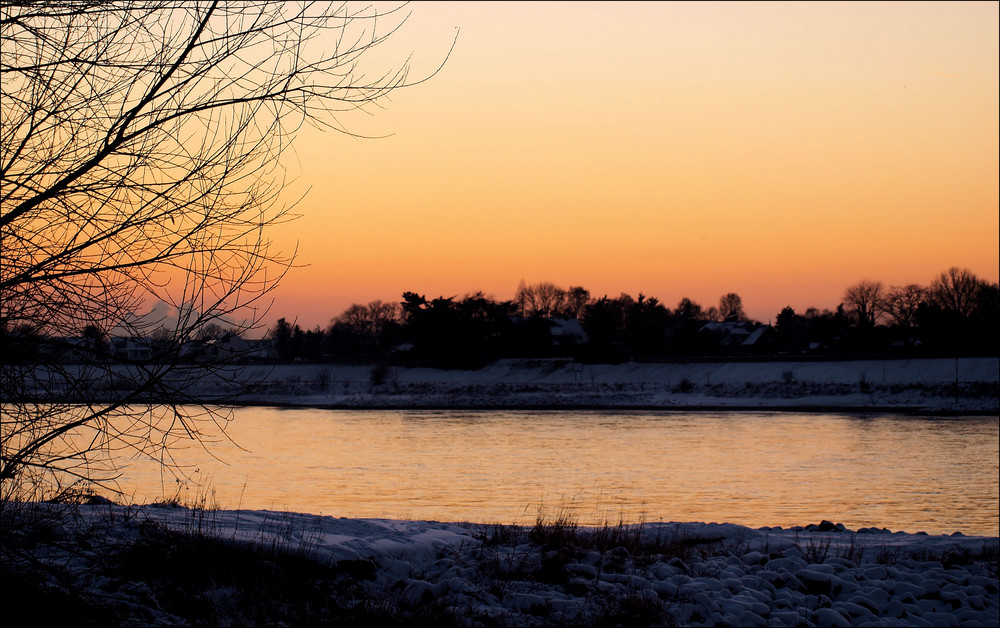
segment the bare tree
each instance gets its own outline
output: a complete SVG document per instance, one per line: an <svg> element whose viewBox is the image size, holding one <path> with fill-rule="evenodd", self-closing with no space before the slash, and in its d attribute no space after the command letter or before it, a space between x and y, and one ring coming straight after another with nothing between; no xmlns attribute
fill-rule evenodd
<svg viewBox="0 0 1000 628"><path fill-rule="evenodd" d="M535 286L535 293L537 304L537 313L544 317L550 317L555 315L562 309L566 293L563 289L550 282L541 282Z"/></svg>
<svg viewBox="0 0 1000 628"><path fill-rule="evenodd" d="M370 347L377 347L384 331L391 324L400 320L400 306L393 302L384 302L377 300L365 305L355 304L351 306L335 319L333 325L340 325L356 338L363 344Z"/></svg>
<svg viewBox="0 0 1000 628"><path fill-rule="evenodd" d="M534 289L526 284L523 278L519 283L514 296L514 301L517 305L520 316L524 317L528 316L534 307L535 301Z"/></svg>
<svg viewBox="0 0 1000 628"><path fill-rule="evenodd" d="M563 315L568 318L582 318L585 309L591 298L588 290L579 286L572 286L566 291Z"/></svg>
<svg viewBox="0 0 1000 628"><path fill-rule="evenodd" d="M883 285L880 281L863 280L846 289L843 299L845 305L860 326L874 326L881 310L883 290Z"/></svg>
<svg viewBox="0 0 1000 628"><path fill-rule="evenodd" d="M694 320L702 318L702 307L685 296L681 300L675 310L675 316L682 319L692 319Z"/></svg>
<svg viewBox="0 0 1000 628"><path fill-rule="evenodd" d="M238 334L258 326L268 304L265 299L292 261L268 241L266 228L290 216L278 197L285 182L280 158L303 123L341 130L337 112L361 109L411 82L406 63L368 77L359 64L402 25L404 13L384 15L369 7L268 1L116 2L85 0L73 3L4 3L0 10L0 84L2 88L0 135L0 399L4 404L0 436L0 477L4 497L44 491L78 480L96 482L115 476L107 461L117 452L151 456L170 464L170 446L183 437L205 441L220 435L231 414L201 402L223 402L240 391L234 365L200 362L192 348L219 325ZM132 354L97 351L73 339L90 328L141 346ZM216 382L213 396L196 386Z"/></svg>
<svg viewBox="0 0 1000 628"><path fill-rule="evenodd" d="M747 319L743 309L741 297L734 293L728 293L720 298L719 307L719 316L725 321L743 321Z"/></svg>
<svg viewBox="0 0 1000 628"><path fill-rule="evenodd" d="M950 309L956 311L964 317L969 317L975 308L979 291L984 282L968 269L952 267L935 278L931 283L928 289L928 296L932 302L944 309Z"/></svg>
<svg viewBox="0 0 1000 628"><path fill-rule="evenodd" d="M529 286L522 280L519 284L514 300L518 305L522 316L535 316L548 317L557 315L565 309L566 291L550 282L542 282Z"/></svg>
<svg viewBox="0 0 1000 628"><path fill-rule="evenodd" d="M892 286L884 295L881 308L892 320L895 325L905 328L911 328L915 322L917 310L926 298L926 290L918 284L908 284L903 286Z"/></svg>

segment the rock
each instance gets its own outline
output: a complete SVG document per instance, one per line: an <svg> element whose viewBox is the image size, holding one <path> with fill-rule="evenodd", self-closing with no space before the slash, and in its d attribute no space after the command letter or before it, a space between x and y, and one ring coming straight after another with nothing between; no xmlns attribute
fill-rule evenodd
<svg viewBox="0 0 1000 628"><path fill-rule="evenodd" d="M790 547L782 552L782 556L786 558L797 558L801 559L805 557L801 550L796 547Z"/></svg>
<svg viewBox="0 0 1000 628"><path fill-rule="evenodd" d="M966 600L966 604L972 609L979 611L985 610L989 606L987 602L983 596L977 595L969 595Z"/></svg>
<svg viewBox="0 0 1000 628"><path fill-rule="evenodd" d="M859 591L860 587L853 579L841 577L836 575L831 577L831 595L836 598L848 597Z"/></svg>
<svg viewBox="0 0 1000 628"><path fill-rule="evenodd" d="M768 561L765 566L769 571L795 573L808 566L808 564L801 557L789 556Z"/></svg>
<svg viewBox="0 0 1000 628"><path fill-rule="evenodd" d="M666 564L677 569L683 573L687 572L689 566L680 558L675 556L668 561Z"/></svg>
<svg viewBox="0 0 1000 628"><path fill-rule="evenodd" d="M911 626L918 628L934 628L934 624L918 615L911 615L906 617L906 622Z"/></svg>
<svg viewBox="0 0 1000 628"><path fill-rule="evenodd" d="M926 593L924 587L905 582L895 582L893 593L893 596L905 602L908 600L914 602Z"/></svg>
<svg viewBox="0 0 1000 628"><path fill-rule="evenodd" d="M752 551L742 556L742 562L746 565L759 565L765 563L766 557L760 552L756 551Z"/></svg>
<svg viewBox="0 0 1000 628"><path fill-rule="evenodd" d="M704 590L716 592L725 589L725 584L716 578L706 577L698 577L693 579L684 586L689 587L695 586Z"/></svg>
<svg viewBox="0 0 1000 628"><path fill-rule="evenodd" d="M534 613L538 613L547 607L545 599L538 595L521 592L516 592L508 597L505 602L506 607Z"/></svg>
<svg viewBox="0 0 1000 628"><path fill-rule="evenodd" d="M565 566L567 571L576 575L591 579L597 578L598 572L594 566L580 563L570 563Z"/></svg>
<svg viewBox="0 0 1000 628"><path fill-rule="evenodd" d="M888 592L880 588L875 588L870 587L860 590L850 600L865 606L867 605L856 601L856 598L862 598L867 600L872 604L876 605L878 609L885 609L890 600L890 596Z"/></svg>
<svg viewBox="0 0 1000 628"><path fill-rule="evenodd" d="M857 604L850 602L836 602L834 608L840 612L845 613L854 620L852 623L856 623L856 621L867 621L873 618L874 613L869 609Z"/></svg>
<svg viewBox="0 0 1000 628"><path fill-rule="evenodd" d="M651 585L649 581L639 576L628 574L614 574L602 573L598 578L603 581L622 584L631 589L649 589Z"/></svg>
<svg viewBox="0 0 1000 628"><path fill-rule="evenodd" d="M824 565L831 565L835 567L837 571L841 571L845 569L850 569L856 567L853 562L843 558L837 557L827 557L823 562Z"/></svg>
<svg viewBox="0 0 1000 628"><path fill-rule="evenodd" d="M844 615L831 608L821 608L813 612L813 619L816 626L821 627L842 627L849 628L852 624Z"/></svg>
<svg viewBox="0 0 1000 628"><path fill-rule="evenodd" d="M703 591L697 593L693 596L693 600L700 608L703 612L703 616L708 617L714 614L720 613L720 607L710 595Z"/></svg>
<svg viewBox="0 0 1000 628"><path fill-rule="evenodd" d="M882 614L892 618L900 618L905 614L906 610L904 605L899 599L894 599L889 601L885 607L885 612Z"/></svg>
<svg viewBox="0 0 1000 628"><path fill-rule="evenodd" d="M876 566L865 567L861 572L865 579L870 580L884 580L888 577L888 573L885 567L880 565L874 565Z"/></svg>
<svg viewBox="0 0 1000 628"><path fill-rule="evenodd" d="M785 573L781 575L780 580L775 582L775 586L778 587L779 583L786 588L797 591L801 591L805 589L804 583L791 573Z"/></svg>
<svg viewBox="0 0 1000 628"><path fill-rule="evenodd" d="M991 613L988 611L968 609L964 609L955 614L962 625L967 625L977 621L984 626L997 626L997 614L995 610Z"/></svg>
<svg viewBox="0 0 1000 628"><path fill-rule="evenodd" d="M970 579L969 584L970 586L981 587L984 594L998 594L998 580L985 577L986 576L976 576ZM973 594L970 590L969 595Z"/></svg>
<svg viewBox="0 0 1000 628"><path fill-rule="evenodd" d="M670 580L663 580L652 583L651 587L660 597L668 599L676 597L679 589L679 585Z"/></svg>
<svg viewBox="0 0 1000 628"><path fill-rule="evenodd" d="M960 588L953 584L949 584L941 589L939 596L941 600L952 605L953 609L958 608L967 598L967 594Z"/></svg>
<svg viewBox="0 0 1000 628"><path fill-rule="evenodd" d="M744 580L738 592L738 595L752 598L758 602L769 604L773 597L774 590L769 583L757 581L752 583L745 582L752 577L747 576Z"/></svg>
<svg viewBox="0 0 1000 628"><path fill-rule="evenodd" d="M659 580L665 580L673 576L680 574L682 571L671 565L661 563L652 568L651 574Z"/></svg>
<svg viewBox="0 0 1000 628"><path fill-rule="evenodd" d="M780 578L781 578L781 574L776 571L769 569L763 569L749 577L758 578L770 583L773 583Z"/></svg>
<svg viewBox="0 0 1000 628"><path fill-rule="evenodd" d="M559 624L569 622L579 616L581 611L581 605L579 601L574 599L562 600L564 599L551 599L548 603L552 610L552 618Z"/></svg>
<svg viewBox="0 0 1000 628"><path fill-rule="evenodd" d="M738 625L753 628L768 626L768 622L762 617L751 611L746 611L739 615L739 620Z"/></svg>
<svg viewBox="0 0 1000 628"><path fill-rule="evenodd" d="M824 594L829 595L832 589L831 578L831 574L821 571L813 569L802 569L796 573L796 577L801 581L804 586L806 592L812 594Z"/></svg>
<svg viewBox="0 0 1000 628"><path fill-rule="evenodd" d="M788 610L788 611L770 612L770 618L774 625L790 628L797 626L801 623L801 616L795 611Z"/></svg>
<svg viewBox="0 0 1000 628"><path fill-rule="evenodd" d="M431 600L436 596L436 587L429 582L421 580L410 580L406 585L401 596L412 606L416 606Z"/></svg>
<svg viewBox="0 0 1000 628"><path fill-rule="evenodd" d="M441 590L446 591L464 593L474 589L473 584L466 579L459 577L453 577L441 582Z"/></svg>
<svg viewBox="0 0 1000 628"><path fill-rule="evenodd" d="M737 591L743 588L743 584L739 578L732 577L723 579L724 587L730 591L733 592Z"/></svg>
<svg viewBox="0 0 1000 628"><path fill-rule="evenodd" d="M881 604L865 595L858 594L850 598L847 603L855 605L867 609L871 613L877 615L882 615L886 604Z"/></svg>
<svg viewBox="0 0 1000 628"><path fill-rule="evenodd" d="M833 565L829 564L819 563L813 563L808 566L809 569L818 572L820 572L832 575L836 573L836 569Z"/></svg>

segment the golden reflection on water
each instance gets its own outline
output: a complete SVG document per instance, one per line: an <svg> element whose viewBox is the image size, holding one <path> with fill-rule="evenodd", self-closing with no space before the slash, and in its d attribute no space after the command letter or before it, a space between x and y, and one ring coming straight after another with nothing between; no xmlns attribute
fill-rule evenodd
<svg viewBox="0 0 1000 628"><path fill-rule="evenodd" d="M828 519L855 528L870 526L934 533L998 534L998 462L1000 458L1000 420L994 417L955 419L824 414L519 411L340 411L308 409L240 408L228 432L246 451L221 442L212 448L220 463L196 446L177 452L177 459L188 466L190 480L178 482L149 462L133 463L121 480L121 488L139 503L174 497L193 502L206 493L222 507L289 510L348 517L380 517L529 524L539 515L570 514L582 524L652 521L717 521L752 525L802 525Z"/></svg>

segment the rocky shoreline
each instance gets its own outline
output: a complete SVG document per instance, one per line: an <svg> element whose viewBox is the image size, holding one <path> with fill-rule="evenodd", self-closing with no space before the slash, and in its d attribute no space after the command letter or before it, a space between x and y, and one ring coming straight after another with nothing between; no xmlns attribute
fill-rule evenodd
<svg viewBox="0 0 1000 628"><path fill-rule="evenodd" d="M802 527L752 529L731 524L667 523L612 524L583 528L564 518L523 526L348 519L263 511L207 511L164 504L140 508L106 505L69 507L47 523L48 540L30 540L35 563L48 566L38 590L72 591L79 624L262 625L284 624L466 626L996 626L1000 617L997 572L998 540L993 538L896 533L874 528L852 531L831 522ZM6 569L27 565L23 550L12 561L5 556Z"/></svg>

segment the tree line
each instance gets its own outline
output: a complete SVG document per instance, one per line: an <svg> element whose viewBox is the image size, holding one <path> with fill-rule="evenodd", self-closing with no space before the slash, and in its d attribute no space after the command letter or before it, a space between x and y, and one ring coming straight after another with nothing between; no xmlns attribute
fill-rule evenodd
<svg viewBox="0 0 1000 628"><path fill-rule="evenodd" d="M416 292L405 292L400 302L373 301L367 304L353 304L325 327L306 330L281 318L268 334L279 360L317 359L381 360L399 364L447 367L476 367L500 358L571 357L582 361L605 362L678 357L752 355L885 355L920 356L1000 354L1000 285L981 279L969 270L955 267L941 273L927 285L885 286L881 281L863 280L846 288L841 302L834 310L810 308L800 313L787 306L777 313L772 325L752 320L745 314L741 297L734 292L721 296L717 305L705 307L685 297L673 309L645 294L593 297L583 286L560 287L550 282L520 283L512 300L498 300L478 292L463 296L429 298Z"/></svg>

